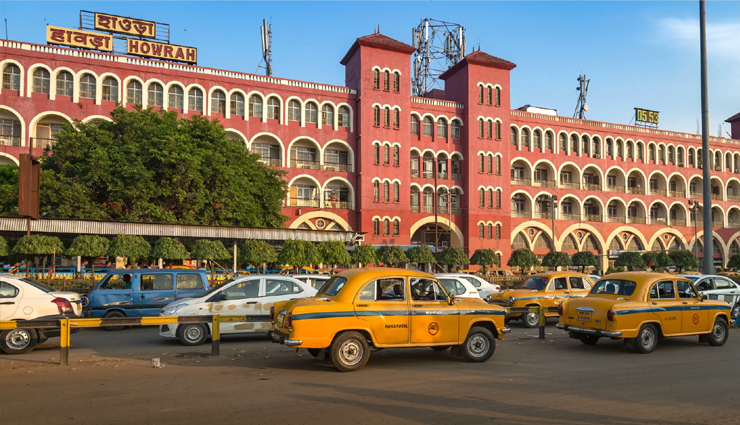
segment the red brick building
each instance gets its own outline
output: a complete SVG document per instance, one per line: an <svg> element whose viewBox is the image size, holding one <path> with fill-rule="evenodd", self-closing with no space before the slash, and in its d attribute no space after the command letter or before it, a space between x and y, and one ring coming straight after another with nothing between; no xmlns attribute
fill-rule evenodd
<svg viewBox="0 0 740 425"><path fill-rule="evenodd" d="M0 164L14 163L31 142L39 154L62 124L78 118L83 121L106 119L117 103L175 110L184 115L201 114L220 121L234 140L262 156L265 163L287 170L289 191L285 201L286 226L328 230L342 229L367 232L366 243L407 245L424 242L458 246L470 253L479 248L494 249L506 260L511 250L526 246L542 256L553 246L568 253L589 249L602 257L602 267L621 250L694 249L694 223L689 201L702 199L701 136L690 134L562 117L538 108L511 109L510 76L515 64L477 50L442 75L446 90L436 90L425 97L411 97L410 66L411 46L377 33L357 39L341 61L346 71L345 87L340 87L159 61L11 41L0 41ZM710 137L715 251L715 261L724 263L740 245L740 117L731 117L733 138Z"/></svg>

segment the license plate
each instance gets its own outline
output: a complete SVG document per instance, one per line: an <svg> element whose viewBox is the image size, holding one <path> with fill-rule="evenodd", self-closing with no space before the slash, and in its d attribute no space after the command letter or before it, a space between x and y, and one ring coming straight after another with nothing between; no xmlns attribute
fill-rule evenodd
<svg viewBox="0 0 740 425"><path fill-rule="evenodd" d="M273 340L278 341L280 340L280 338L278 334L274 333L272 333L271 336Z"/></svg>
<svg viewBox="0 0 740 425"><path fill-rule="evenodd" d="M282 328L285 316L285 313L280 313L277 318L276 323L278 328Z"/></svg>
<svg viewBox="0 0 740 425"><path fill-rule="evenodd" d="M587 311L579 311L578 313L577 320L583 322L587 322L591 320L591 313L593 312Z"/></svg>

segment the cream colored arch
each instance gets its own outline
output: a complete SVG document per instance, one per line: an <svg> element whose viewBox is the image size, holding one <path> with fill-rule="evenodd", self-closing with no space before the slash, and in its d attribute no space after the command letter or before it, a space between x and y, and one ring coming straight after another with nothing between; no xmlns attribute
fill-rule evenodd
<svg viewBox="0 0 740 425"><path fill-rule="evenodd" d="M544 164L548 165L548 170L553 172L553 178L554 178L556 182L558 180L558 176L554 174L556 174L558 169L557 167L551 160L547 159L540 159L535 162L532 166L532 171L536 170L539 165ZM502 154L498 154L496 155L500 155Z"/></svg>
<svg viewBox="0 0 740 425"><path fill-rule="evenodd" d="M334 213L327 211L313 211L301 215L295 220L290 224L289 229L295 229L299 226L305 222L313 229L315 230L315 227L309 220L316 218L328 218L332 220L342 227L346 231L353 231L349 223L340 216Z"/></svg>
<svg viewBox="0 0 740 425"><path fill-rule="evenodd" d="M531 205L533 205L534 201L534 200L530 194L524 190L515 190L517 191L513 191L510 195L510 198L514 199L513 198L515 195L522 194L529 200ZM572 195L565 195L568 196L574 196Z"/></svg>
<svg viewBox="0 0 740 425"><path fill-rule="evenodd" d="M413 182L415 183L410 183L410 188L415 188L420 192L422 191L422 187L417 183Z"/></svg>
<svg viewBox="0 0 740 425"><path fill-rule="evenodd" d="M111 122L113 121L111 117L103 115L92 115L86 117L81 120L81 122L85 123L89 123L96 120L103 120Z"/></svg>
<svg viewBox="0 0 740 425"><path fill-rule="evenodd" d="M95 105L100 105L100 100L102 97L102 88L101 81L97 73L89 69L81 69L75 76L74 88L73 95L73 102L78 103L80 100L80 90L81 78L87 74L92 75L95 79L95 87L96 91L94 101Z"/></svg>
<svg viewBox="0 0 740 425"><path fill-rule="evenodd" d="M344 102L339 102L341 103L337 103L336 108L335 119L337 128L339 128L339 111L341 107L346 107L349 111L349 131L352 132L354 131L354 111L352 107L348 103ZM287 106L287 100L286 103Z"/></svg>
<svg viewBox="0 0 740 425"><path fill-rule="evenodd" d="M204 97L203 102L203 108L205 109L209 99L204 98L207 96L207 91L204 87L199 84L189 84L184 92L183 113L190 113L188 106L188 100L189 94L192 89L196 88L200 90L203 97ZM202 114L205 111L198 111Z"/></svg>
<svg viewBox="0 0 740 425"><path fill-rule="evenodd" d="M634 235L634 237L638 238L645 249L649 249L650 245L647 244L648 241L644 234L637 229L632 226L624 225L625 226L620 226L613 230L610 234L605 240L610 243L604 245L607 250L611 241L614 237L618 237L620 233L624 232L628 232ZM624 241L620 240L620 244L624 247Z"/></svg>
<svg viewBox="0 0 740 425"><path fill-rule="evenodd" d="M720 252L722 256L723 261L723 265L726 264L729 259L728 257L729 249L729 244L725 243L725 242L716 231L713 230L712 233L714 242L719 242L720 248ZM703 242L704 230L698 230L698 231L694 238L692 238L691 243L687 245L687 249L693 252L694 246L698 238ZM729 239L730 243L731 243L733 239ZM706 255L706 249L704 249L705 253ZM736 235L740 233L739 231ZM713 259L713 253L712 256Z"/></svg>
<svg viewBox="0 0 740 425"><path fill-rule="evenodd" d="M560 183L560 176L564 168L569 165L573 166L576 170L578 174L577 177L577 181L580 188L582 185L582 171L580 167L575 163L571 161L567 161L562 163L557 171L557 175L556 178L558 187ZM570 139L568 139L568 146L570 146Z"/></svg>
<svg viewBox="0 0 740 425"><path fill-rule="evenodd" d="M721 188L721 193L722 201L726 201L726 186L723 182L721 178L717 176L711 176L710 179L710 185L711 187L711 183L717 182L719 187Z"/></svg>
<svg viewBox="0 0 740 425"><path fill-rule="evenodd" d="M249 150L251 151L253 143L257 140L256 139L262 136L268 136L272 138L277 141L280 146L281 152L281 167L286 167L287 155L284 144L280 138L274 134L269 132L261 132L256 134L255 134L249 142L248 145Z"/></svg>
<svg viewBox="0 0 740 425"><path fill-rule="evenodd" d="M5 59L0 62L0 76L4 71L6 66L11 64L15 65L19 67L20 76L19 89L19 97L24 97L24 91L26 83L26 72L24 66L19 62L15 60L11 59ZM2 94L2 87L0 87L0 94Z"/></svg>
<svg viewBox="0 0 740 425"><path fill-rule="evenodd" d="M300 106L300 115L299 113L298 121L301 127L305 127L304 102L300 97L296 96L290 96L285 99L285 107L282 114L284 115L284 121L286 125L290 122L288 119L288 106L292 101L296 101ZM247 115L249 114L244 114Z"/></svg>
<svg viewBox="0 0 740 425"><path fill-rule="evenodd" d="M26 141L27 137L26 126L25 122L22 116L14 109L10 107L0 104L0 110L4 110L9 112L14 115L19 121L21 125L21 146L27 146ZM0 71L2 68L0 66Z"/></svg>
<svg viewBox="0 0 740 425"><path fill-rule="evenodd" d="M423 156L427 154L425 153L429 153L434 157L436 157L436 152L434 150L430 149L427 148L422 151L420 156Z"/></svg>
<svg viewBox="0 0 740 425"><path fill-rule="evenodd" d="M727 215L724 209L721 205L715 204L713 204L711 209L715 209L716 208L722 212L723 218L722 223L723 221L723 228L727 228Z"/></svg>
<svg viewBox="0 0 740 425"><path fill-rule="evenodd" d="M578 223L570 226L560 233L560 236L557 242L556 250L562 249L562 245L567 237L571 235L574 231L581 230L587 230L595 237L597 241L600 245L602 254L607 254L605 252L608 248L602 235L600 230L593 226L589 224L585 223ZM582 247L584 241L579 243L579 251Z"/></svg>
<svg viewBox="0 0 740 425"><path fill-rule="evenodd" d="M328 187L328 184L335 181L340 181L344 183L348 187L350 194L349 193L350 199L350 210L354 210L355 200L355 191L353 185L345 178L338 176L327 179L324 184L321 188L323 194ZM400 184L400 179L399 182Z"/></svg>
<svg viewBox="0 0 740 425"><path fill-rule="evenodd" d="M552 193L549 191L545 190L541 190L541 191L532 196L533 201L536 201L539 197L543 195L548 196L552 196Z"/></svg>
<svg viewBox="0 0 740 425"><path fill-rule="evenodd" d="M526 221L521 223L512 230L510 236L510 241L513 241L517 234L522 233L526 234L525 229L530 228L536 228L542 232L539 233L546 232L551 239L552 231L548 226L543 223L536 221ZM530 241L528 237L525 237L525 241L531 250L537 238L531 241ZM556 251L560 251L560 247L557 242L557 241L552 241ZM538 238L541 235L537 235Z"/></svg>
<svg viewBox="0 0 740 425"><path fill-rule="evenodd" d="M638 204L642 205L643 209L643 210L647 216L649 214L649 210L647 207L647 206L643 200L639 198L630 198L627 203L627 207L628 207L634 202L638 203Z"/></svg>
<svg viewBox="0 0 740 425"><path fill-rule="evenodd" d="M301 178L306 178L312 181L316 184L317 190L322 188L323 187L321 183L314 177L310 175L306 174L301 174L292 178L288 184L288 187L291 187L294 183L297 180Z"/></svg>
<svg viewBox="0 0 740 425"><path fill-rule="evenodd" d="M226 106L225 117L230 119L232 115L242 117L240 118L245 119L248 114L248 103L246 94L243 90L239 89L233 89L226 92ZM243 100L244 106L244 115L239 115L232 111L231 102L231 97L236 94L241 95Z"/></svg>
<svg viewBox="0 0 740 425"><path fill-rule="evenodd" d="M450 222L448 218L441 216L437 216L438 224L446 227L451 230L452 234L456 237L451 240L452 244L462 249L465 241L463 233L459 227L454 222ZM422 226L426 224L433 224L435 221L435 216L428 216L419 220L412 225L409 230L409 237L413 236L416 231Z"/></svg>
<svg viewBox="0 0 740 425"><path fill-rule="evenodd" d="M19 161L13 156L9 154L4 152L0 152L0 158L9 158L11 162L12 162L17 166L19 166Z"/></svg>
<svg viewBox="0 0 740 425"><path fill-rule="evenodd" d="M286 155L290 155L291 149L295 143L301 140L306 140L312 142L315 146L319 154L319 164L322 165L324 164L324 159L323 150L319 143L313 138L309 136L298 136L291 141L288 146L286 153Z"/></svg>
<svg viewBox="0 0 740 425"><path fill-rule="evenodd" d="M65 114L57 111L45 111L47 112L42 112L38 114L33 118L31 120L29 126L30 137L36 138L36 126L42 118L49 116L56 116L64 118L69 124L74 124L73 120Z"/></svg>
<svg viewBox="0 0 740 425"><path fill-rule="evenodd" d="M285 104L282 97L276 93L270 93L264 96L263 101L263 105L262 122L266 123L268 118L267 115L267 103L270 98L277 98L279 102L279 107L281 112L278 116L278 122L281 126L284 124L282 111L285 110ZM321 107L319 106L318 114L318 118L317 122L318 128L321 128ZM335 111L334 118L336 123L336 109Z"/></svg>
<svg viewBox="0 0 740 425"><path fill-rule="evenodd" d="M105 72L100 75L98 79L99 83L101 87L100 91L100 99L97 100L102 104L102 88L105 80L110 77L116 80L118 85L117 103L121 103L123 91L122 88L122 82L119 76L113 73L109 72Z"/></svg>
<svg viewBox="0 0 740 425"><path fill-rule="evenodd" d="M600 185L604 191L605 189L606 191L606 180L604 175L600 167L599 167L595 164L588 164L583 166L583 168L581 172L581 175L585 174L588 170L594 169L599 177Z"/></svg>
<svg viewBox="0 0 740 425"><path fill-rule="evenodd" d="M206 114L210 117L212 113L213 109L212 100L212 96L215 91L221 91L225 98L226 106L224 114L224 118L226 119L230 118L230 114L229 107L230 106L229 91L225 88L221 86L216 85L209 88L207 94L207 100L203 99L206 104ZM147 81L147 85L150 83Z"/></svg>
<svg viewBox="0 0 740 425"><path fill-rule="evenodd" d="M351 145L345 141L340 139L332 139L325 143L321 151L322 158L325 154L326 148L333 144L339 144L347 148L348 152L348 159L349 163L354 169L355 161L355 156L354 151ZM391 146L396 146L401 147L399 143L395 143ZM375 144L375 142L372 143Z"/></svg>
<svg viewBox="0 0 740 425"><path fill-rule="evenodd" d="M646 177L645 173L640 169L636 167L633 168L626 172L626 176L627 178L633 173L631 172L636 172L640 175L642 176L643 182L643 186L647 186L649 181ZM626 184L626 179L625 182Z"/></svg>
<svg viewBox="0 0 740 425"><path fill-rule="evenodd" d="M233 133L239 136L239 138L243 141L245 149L249 150L249 139L240 131L236 129L232 128L225 128L226 133Z"/></svg>
<svg viewBox="0 0 740 425"><path fill-rule="evenodd" d="M680 232L674 229L670 228L663 228L654 233L650 239L648 245L644 245L646 249L650 249L656 241L662 236L666 234L669 234L673 236L678 238L682 243L682 247L688 247L688 243L684 235ZM665 247L665 244L661 237L660 241L661 245Z"/></svg>
<svg viewBox="0 0 740 425"><path fill-rule="evenodd" d="M177 81L171 81L166 84L164 88L165 92L165 96L164 103L166 109L168 110L174 107L169 104L169 92L172 87L175 86L179 87L183 93L183 112L187 107L187 96L188 94L185 86L181 83Z"/></svg>
<svg viewBox="0 0 740 425"><path fill-rule="evenodd" d="M464 190L458 185L454 185L450 187L450 190L456 190L460 192L460 194L463 194L464 196Z"/></svg>
<svg viewBox="0 0 740 425"><path fill-rule="evenodd" d="M565 200L570 199L574 200L576 205L573 209L573 211L578 211L577 215L581 221L583 217L583 204L580 199L576 196L572 194L564 194L559 200L559 205L562 206L562 204Z"/></svg>
<svg viewBox="0 0 740 425"><path fill-rule="evenodd" d="M430 184L424 184L421 188L421 190L422 192L426 190L428 188L429 190L430 188L433 193L434 191L434 186Z"/></svg>
<svg viewBox="0 0 740 425"><path fill-rule="evenodd" d="M419 148L413 147L411 147L410 150L411 153L416 152L419 157L423 156L422 152ZM378 145L380 145L380 143L378 140ZM375 140L373 143L374 146L375 142Z"/></svg>
<svg viewBox="0 0 740 425"><path fill-rule="evenodd" d="M137 76L132 75L132 76L125 77L122 83L121 92L122 93L121 104L125 107L128 103L128 98L127 94L128 90L128 84L132 81L136 81L140 83L142 87L142 107L146 107L147 100L146 86L144 80L143 80ZM187 98L188 92L186 89L184 92L184 108L187 109ZM77 86L79 82L79 75L75 77L75 93L79 90Z"/></svg>
<svg viewBox="0 0 740 425"><path fill-rule="evenodd" d="M30 66L27 72L26 81L26 88L25 92L27 97L32 97L33 87L33 74L37 68L43 68L49 72L50 84L50 90L48 95L50 96L50 100L55 100L52 96L51 87L51 80L53 75L53 71L50 67L45 64L41 63L35 63ZM0 69L1 71L4 67L4 64Z"/></svg>
<svg viewBox="0 0 740 425"><path fill-rule="evenodd" d="M668 211L672 210L674 206L679 205L684 213L684 215L688 221L689 217L689 213L687 205L682 201L673 201L669 206ZM673 225L672 222L671 225Z"/></svg>
<svg viewBox="0 0 740 425"><path fill-rule="evenodd" d="M647 181L649 185L649 181L653 178L653 176L657 175L662 177L667 186L669 181L669 177L661 170L653 170L649 175Z"/></svg>
<svg viewBox="0 0 740 425"><path fill-rule="evenodd" d="M595 200L599 206L600 210L600 215L605 222L606 207L602 199L595 195L589 195L585 197L584 197L582 201L582 205L585 206L586 201L591 200ZM585 212L584 210L584 214L585 216Z"/></svg>

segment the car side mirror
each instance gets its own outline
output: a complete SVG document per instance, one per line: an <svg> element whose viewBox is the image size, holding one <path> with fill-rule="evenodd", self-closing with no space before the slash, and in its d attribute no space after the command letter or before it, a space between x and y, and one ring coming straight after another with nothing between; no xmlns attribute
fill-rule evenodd
<svg viewBox="0 0 740 425"><path fill-rule="evenodd" d="M226 294L222 291L215 294L207 301L210 302L214 302L223 301L227 299L227 298Z"/></svg>
<svg viewBox="0 0 740 425"><path fill-rule="evenodd" d="M705 294L701 294L700 296L700 300L703 301L708 299L708 296Z"/></svg>
<svg viewBox="0 0 740 425"><path fill-rule="evenodd" d="M448 298L448 304L452 306L453 304L454 306L455 299L456 298L452 295L449 295Z"/></svg>

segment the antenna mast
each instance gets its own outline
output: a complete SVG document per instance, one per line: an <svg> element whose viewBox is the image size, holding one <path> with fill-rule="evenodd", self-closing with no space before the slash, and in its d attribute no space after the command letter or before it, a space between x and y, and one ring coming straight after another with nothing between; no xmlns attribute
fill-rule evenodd
<svg viewBox="0 0 740 425"><path fill-rule="evenodd" d="M271 23L269 23L263 18L263 24L260 28L261 36L262 58L258 69L261 68L265 69L265 75L269 77L272 76L272 69L271 48L272 40ZM262 66L263 62L266 65Z"/></svg>
<svg viewBox="0 0 740 425"><path fill-rule="evenodd" d="M418 26L412 29L412 44L415 50L413 57L412 95L417 96L424 96L431 90L435 88L441 88L441 84L438 79L440 75L464 58L466 46L465 28L458 24L425 18Z"/></svg>
<svg viewBox="0 0 740 425"><path fill-rule="evenodd" d="M586 78L585 74L580 76L576 79L579 83L579 87L577 87L577 91L579 91L579 97L575 111L573 116L574 118L585 119L585 112L587 112L589 108L586 103L586 99L588 88L589 88L590 80Z"/></svg>

